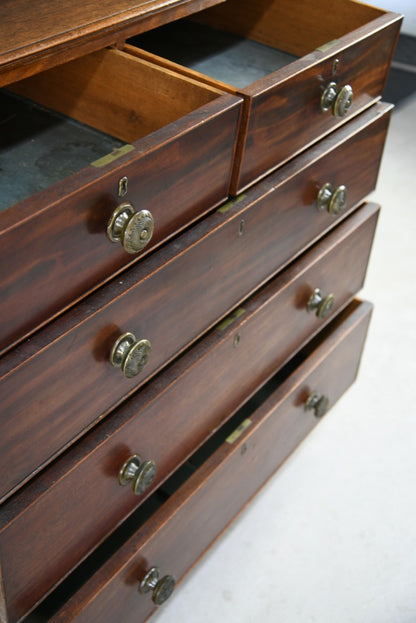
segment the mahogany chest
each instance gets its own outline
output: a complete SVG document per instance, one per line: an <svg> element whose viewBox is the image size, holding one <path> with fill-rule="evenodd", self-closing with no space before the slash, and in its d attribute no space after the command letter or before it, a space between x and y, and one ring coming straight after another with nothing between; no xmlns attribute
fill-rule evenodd
<svg viewBox="0 0 416 623"><path fill-rule="evenodd" d="M6 0L0 7L0 237L0 281L2 320L0 332L0 622L143 622L170 597L178 582L354 381L371 315L371 304L355 298L363 284L380 207L363 201L375 188L392 106L381 100L402 17L352 0L229 0L63 1Z"/></svg>

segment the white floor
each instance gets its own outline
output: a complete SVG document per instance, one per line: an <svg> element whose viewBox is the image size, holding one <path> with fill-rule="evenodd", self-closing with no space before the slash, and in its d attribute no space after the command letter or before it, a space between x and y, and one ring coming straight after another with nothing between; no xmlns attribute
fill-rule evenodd
<svg viewBox="0 0 416 623"><path fill-rule="evenodd" d="M151 620L158 623L416 623L416 231L416 101L416 96L401 105L393 114L377 190L372 197L383 205L364 291L360 294L376 304L358 380L273 478L181 584L171 598Z"/></svg>

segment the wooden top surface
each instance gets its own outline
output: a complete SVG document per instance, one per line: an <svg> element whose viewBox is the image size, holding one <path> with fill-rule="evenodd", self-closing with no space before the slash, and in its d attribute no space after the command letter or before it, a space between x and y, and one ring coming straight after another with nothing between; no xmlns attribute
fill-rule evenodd
<svg viewBox="0 0 416 623"><path fill-rule="evenodd" d="M125 37L217 4L223 0L119 0L58 0L0 0L0 86L95 49L117 42Z"/></svg>

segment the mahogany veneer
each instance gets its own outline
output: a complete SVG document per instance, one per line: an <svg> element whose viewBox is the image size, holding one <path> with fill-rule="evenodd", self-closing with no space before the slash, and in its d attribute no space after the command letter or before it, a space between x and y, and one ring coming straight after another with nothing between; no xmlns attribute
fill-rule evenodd
<svg viewBox="0 0 416 623"><path fill-rule="evenodd" d="M150 567L157 564L163 574L169 573L179 580L269 477L319 421L311 412L305 411L305 402L313 390L327 394L331 406L355 379L371 312L371 305L364 303L345 313L328 334L324 332L325 339L287 379L276 384L276 388L261 406L251 412L243 411L245 427L233 440L229 435L216 451L138 530L84 585L55 615L47 618L52 623L64 622L89 623L95 622L112 623L119 617L127 623L145 620L154 608L150 597L139 593L138 584Z"/></svg>
<svg viewBox="0 0 416 623"><path fill-rule="evenodd" d="M5 300L3 322L0 331L0 351L11 346L81 297L194 221L227 198L240 104L240 99L152 65L117 50L103 50L13 85L13 91L30 97L73 118L128 143L114 153L97 160L89 166L0 213L0 270L1 296ZM127 253L120 243L111 243L106 236L107 225L114 209L127 202L137 211L149 210L155 222L153 238L143 250L134 254ZM127 193L119 196L119 180L127 177ZM36 174L36 163L24 163L26 175Z"/></svg>
<svg viewBox="0 0 416 623"><path fill-rule="evenodd" d="M150 595L139 594L139 584L153 565L179 580L318 421L355 379L372 306L352 300L363 284L380 207L361 202L375 187L392 106L379 102L402 17L352 0L231 0L188 0L75 2L5 0L0 8L0 86L6 85L0 119L10 149L1 151L11 185L0 196L0 287L3 309L0 343L0 619L1 623L104 623L144 621L155 609ZM156 50L136 47L154 37L137 35L156 28L169 49L178 28L185 22L192 31L221 29L247 39L243 45L264 46L283 62L290 54L299 58L242 85L200 73ZM57 133L47 134L52 156L36 157L34 128L25 136L18 112L25 107L49 118L68 127L70 151L84 131L95 138L82 161L54 162ZM125 202L152 213L155 223L153 239L135 256L106 239L107 223L116 206ZM138 377L128 378L109 362L113 344L126 331L151 341L150 359ZM156 475L140 496L118 482L120 466L134 454L156 462ZM339 118L320 110L323 91L330 81L353 86L353 102L346 116ZM319 287L329 314L321 318L307 306ZM337 202L317 209L324 188L336 190ZM88 166L90 152L116 150ZM40 178L21 178L36 167ZM15 153L21 160L14 178Z"/></svg>
<svg viewBox="0 0 416 623"><path fill-rule="evenodd" d="M402 16L349 0L337 0L329 4L322 0L312 4L307 0L229 0L223 4L203 12L195 19L213 28L239 35L301 57L241 90L188 68L182 67L183 73L188 76L199 77L203 82L239 95L244 99L243 115L241 119L237 149L230 192L237 194L323 136L379 99L387 79L393 51L398 37ZM353 89L353 102L346 116L337 119L329 111L322 113L320 103L324 89L332 80L340 87L350 83ZM142 50L126 46L126 50L165 66L181 70L181 66ZM180 33L175 37L174 23L161 38L161 45L164 50L165 40L174 42L172 57L180 46ZM152 47L151 34L144 39L152 49L157 52L157 43ZM140 36L135 43L140 48ZM217 63L221 63L219 51Z"/></svg>
<svg viewBox="0 0 416 623"><path fill-rule="evenodd" d="M92 441L87 438L77 451L78 459L72 454L57 464L28 490L0 512L0 551L3 561L3 581L11 618L15 620L28 609L138 505L139 501L129 490L118 485L117 474L124 462L135 453L155 461L158 466L158 476L151 490L156 487L239 406L323 326L323 321L305 310L308 300L317 285L325 292L336 292L335 312L346 305L362 285L379 208L370 204L349 219L279 276L247 305L253 309L248 320L246 302L235 314L240 321L229 325L225 340L221 326L151 384L136 394L98 434L92 434ZM39 562L46 556L49 562L47 568L39 568ZM32 553L30 558L22 565L28 546ZM76 532L68 531L68 524L77 526ZM122 422L118 431L115 427L118 419ZM39 525L45 538L39 536ZM228 381L221 389L224 377Z"/></svg>
<svg viewBox="0 0 416 623"><path fill-rule="evenodd" d="M177 239L124 273L122 279L113 282L85 300L0 361L0 387L5 397L0 408L0 465L4 462L4 476L0 495L7 495L84 431L182 351L204 331L333 226L337 219L316 210L315 203L319 187L330 179L335 183L341 178L349 185L350 201L355 202L374 188L390 109L382 104L345 131L341 142L332 137L318 149L306 153L303 160L293 163L237 202L228 203ZM111 348L117 338L126 331L150 340L152 347L151 359L138 377L127 379L108 362ZM12 443L18 434L21 444ZM28 409L33 415L27 419Z"/></svg>

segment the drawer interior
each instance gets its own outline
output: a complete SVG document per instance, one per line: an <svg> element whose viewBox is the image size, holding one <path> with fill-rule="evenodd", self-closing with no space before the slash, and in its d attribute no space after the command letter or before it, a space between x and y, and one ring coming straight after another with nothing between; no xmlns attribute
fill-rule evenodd
<svg viewBox="0 0 416 623"><path fill-rule="evenodd" d="M3 170L0 206L4 209L81 169L116 149L122 149L125 143L132 143L180 119L223 94L219 90L116 49L105 49L26 79L9 87L14 92L0 91L0 125L2 129L0 148L0 165Z"/></svg>
<svg viewBox="0 0 416 623"><path fill-rule="evenodd" d="M129 43L153 54L158 55L235 89L244 89L254 82L296 60L298 56L283 51L276 47L265 45L255 40L201 23L197 23L190 20L181 20L131 39Z"/></svg>
<svg viewBox="0 0 416 623"><path fill-rule="evenodd" d="M328 3L323 1L311 3L306 0L229 0L223 4L204 11L188 19L177 21L131 39L130 43L142 49L194 70L234 89L241 89L298 59L382 15L384 11L350 0L333 0L328 11Z"/></svg>
<svg viewBox="0 0 416 623"><path fill-rule="evenodd" d="M3 210L50 186L87 166L92 162L121 147L125 143L117 139L25 99L5 91L0 91L0 161L1 179L0 210Z"/></svg>

